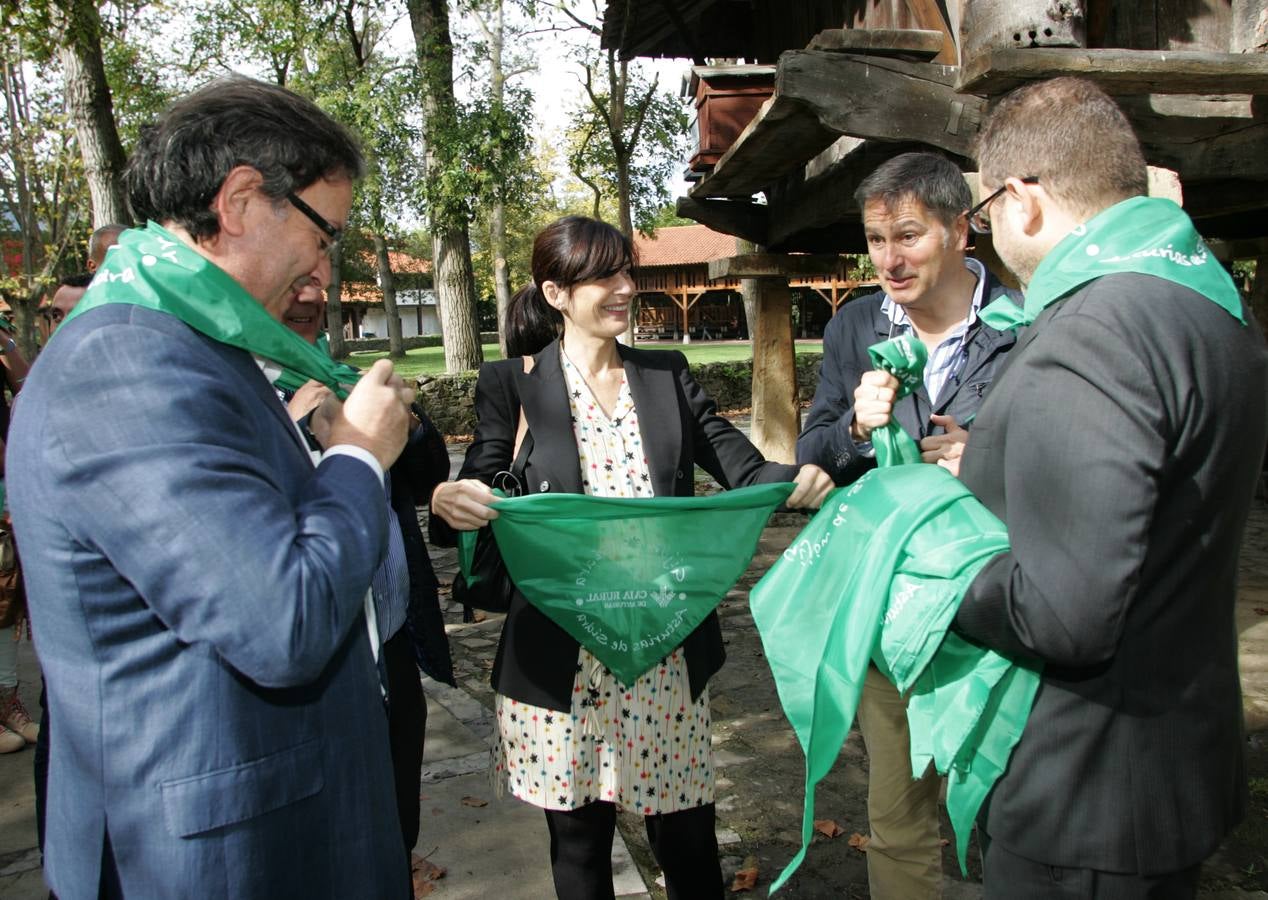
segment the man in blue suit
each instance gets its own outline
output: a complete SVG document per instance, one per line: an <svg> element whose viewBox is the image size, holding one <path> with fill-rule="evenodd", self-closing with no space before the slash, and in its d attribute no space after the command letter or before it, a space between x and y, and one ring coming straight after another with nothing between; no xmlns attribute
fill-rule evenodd
<svg viewBox="0 0 1268 900"><path fill-rule="evenodd" d="M376 636L366 589L385 552L387 512L382 476L405 444L410 393L384 362L368 372L341 403L332 396L313 416L328 449L315 466L266 374L282 366L320 380L331 375L278 320L300 286L330 281L329 251L339 236L363 162L354 138L311 103L274 86L238 78L216 82L178 102L144 135L128 169L132 211L149 227L126 232L80 304L34 366L13 424L9 450L11 505L20 541L53 727L46 841L46 877L58 897L405 897L409 889L396 818Z"/></svg>

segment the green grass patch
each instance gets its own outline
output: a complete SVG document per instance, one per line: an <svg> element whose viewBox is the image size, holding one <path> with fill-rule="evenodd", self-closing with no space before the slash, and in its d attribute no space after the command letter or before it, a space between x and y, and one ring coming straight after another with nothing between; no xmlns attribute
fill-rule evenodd
<svg viewBox="0 0 1268 900"><path fill-rule="evenodd" d="M748 342L699 342L687 345L664 342L645 342L638 345L641 349L658 350L681 350L691 365L751 359L751 350ZM442 346L409 350L404 359L394 361L394 369L407 381L423 374L435 376L445 372L444 350ZM388 357L386 352L358 352L350 355L348 362L362 368L367 368L379 359ZM797 341L796 353L822 353L822 343L818 341ZM486 362L502 358L497 344L483 344L483 352Z"/></svg>

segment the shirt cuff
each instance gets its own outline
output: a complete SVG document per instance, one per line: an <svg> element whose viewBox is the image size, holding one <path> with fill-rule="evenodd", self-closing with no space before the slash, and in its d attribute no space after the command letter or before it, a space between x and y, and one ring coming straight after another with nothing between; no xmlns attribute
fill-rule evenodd
<svg viewBox="0 0 1268 900"><path fill-rule="evenodd" d="M348 455L363 462L372 468L382 486L384 482L384 471L374 455L364 448L349 444L339 444L331 447L324 452L321 457L322 460L335 455Z"/></svg>

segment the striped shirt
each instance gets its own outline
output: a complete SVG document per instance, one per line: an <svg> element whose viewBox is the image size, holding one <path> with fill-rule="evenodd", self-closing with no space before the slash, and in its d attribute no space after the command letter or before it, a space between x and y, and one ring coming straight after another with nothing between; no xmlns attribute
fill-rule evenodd
<svg viewBox="0 0 1268 900"><path fill-rule="evenodd" d="M932 405L937 408L939 395L948 382L957 383L968 355L967 338L970 327L976 322L984 297L986 281L986 269L980 261L966 256L964 261L966 266L976 277L977 281L967 318L935 348L930 351L924 374L924 384ZM891 321L890 338L913 331L913 326L904 308L885 296L880 309Z"/></svg>

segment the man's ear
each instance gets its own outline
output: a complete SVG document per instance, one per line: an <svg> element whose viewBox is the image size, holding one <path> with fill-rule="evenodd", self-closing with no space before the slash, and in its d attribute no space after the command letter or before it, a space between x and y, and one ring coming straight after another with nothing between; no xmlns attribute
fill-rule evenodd
<svg viewBox="0 0 1268 900"><path fill-rule="evenodd" d="M1039 194L1042 190L1042 185L1026 184L1018 177L1008 177L1005 182L1007 193L1004 214L1013 217L1012 225L1020 232L1032 236L1038 233L1043 228L1044 210Z"/></svg>
<svg viewBox="0 0 1268 900"><path fill-rule="evenodd" d="M232 169L225 178L210 205L211 210L217 214L221 231L227 235L237 237L245 233L247 211L250 203L256 196L263 182L261 173L251 166L239 165Z"/></svg>

